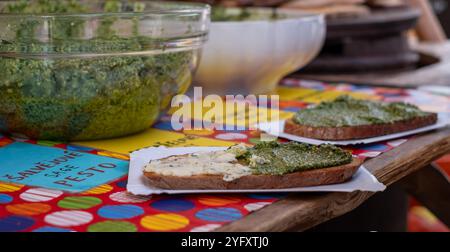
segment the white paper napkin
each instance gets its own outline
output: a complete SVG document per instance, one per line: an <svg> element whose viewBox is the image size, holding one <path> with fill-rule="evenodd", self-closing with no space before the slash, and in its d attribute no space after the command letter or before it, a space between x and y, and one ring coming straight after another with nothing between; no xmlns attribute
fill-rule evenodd
<svg viewBox="0 0 450 252"><path fill-rule="evenodd" d="M280 189L229 190L170 190L157 188L152 186L143 174L143 167L152 160L155 160L175 155L180 155L203 151L214 151L228 149L225 147L178 147L174 148L160 147L152 147L136 151L130 154L130 162L128 182L127 187L127 191L133 194L138 195L163 194L163 193L170 194L203 193L230 193L279 192L342 192L365 191L383 191L386 187L375 178L368 170L361 166L350 181L340 184L317 186L296 188Z"/></svg>
<svg viewBox="0 0 450 252"><path fill-rule="evenodd" d="M275 121L258 124L257 128L271 135L275 136L280 137L294 141L312 144L317 145L323 144L346 145L366 144L384 141L398 138L425 132L441 128L447 127L450 123L448 114L444 113L438 113L438 120L435 124L413 130L392 134L376 137L367 138L363 139L347 140L339 141L333 141L321 140L303 137L298 136L290 134L284 132L284 120L280 121Z"/></svg>

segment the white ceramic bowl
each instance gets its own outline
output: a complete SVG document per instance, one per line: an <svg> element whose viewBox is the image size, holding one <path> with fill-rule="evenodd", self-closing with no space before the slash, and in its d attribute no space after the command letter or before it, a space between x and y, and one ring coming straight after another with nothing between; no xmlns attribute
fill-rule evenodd
<svg viewBox="0 0 450 252"><path fill-rule="evenodd" d="M205 45L199 67L193 85L198 86L203 86L206 93L227 94L256 94L269 93L274 90L282 77L303 67L317 55L322 47L325 38L326 28L324 16L289 10L276 10L280 17L276 19L269 19L274 10L265 8L250 8L249 11L263 17L256 20L238 21L228 21L212 22L210 27L209 40ZM228 9L232 12L239 12L241 9Z"/></svg>

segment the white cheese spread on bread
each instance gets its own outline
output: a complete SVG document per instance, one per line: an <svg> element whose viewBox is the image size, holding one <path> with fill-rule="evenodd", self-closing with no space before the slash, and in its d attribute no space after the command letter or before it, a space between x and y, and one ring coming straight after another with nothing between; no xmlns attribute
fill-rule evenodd
<svg viewBox="0 0 450 252"><path fill-rule="evenodd" d="M223 175L223 180L227 181L231 181L243 176L251 175L252 171L249 167L242 165L237 162L235 151L239 150L240 146L234 146L229 150L225 151L203 152L199 152L181 156L173 156L159 160L153 160L143 168L145 171L167 176L172 176L187 177L197 175Z"/></svg>

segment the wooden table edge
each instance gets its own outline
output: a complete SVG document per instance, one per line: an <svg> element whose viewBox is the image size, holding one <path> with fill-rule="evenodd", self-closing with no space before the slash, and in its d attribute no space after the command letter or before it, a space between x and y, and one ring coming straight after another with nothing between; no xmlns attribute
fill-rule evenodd
<svg viewBox="0 0 450 252"><path fill-rule="evenodd" d="M299 193L291 194L285 198L249 214L241 219L227 224L215 230L218 232L254 232L304 230L312 227L353 210L375 193L369 192L362 192L358 191L350 193L341 193L337 192L329 193ZM432 132L414 137L403 144L375 158L366 161L364 165L378 180L388 186L397 181L429 164L446 153L450 152L450 128L445 128Z"/></svg>

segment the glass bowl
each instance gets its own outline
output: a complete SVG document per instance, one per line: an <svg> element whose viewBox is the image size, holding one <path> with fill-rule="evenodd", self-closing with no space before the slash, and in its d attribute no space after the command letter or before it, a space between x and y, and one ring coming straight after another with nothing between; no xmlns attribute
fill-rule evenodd
<svg viewBox="0 0 450 252"><path fill-rule="evenodd" d="M90 140L117 137L139 132L150 127L167 106L174 95L184 93L191 83L199 58L201 48L207 38L209 23L209 5L200 4L142 1L121 1L117 0L87 1L64 0L60 1L37 0L33 1L0 1L0 132L36 139L55 140Z"/></svg>

